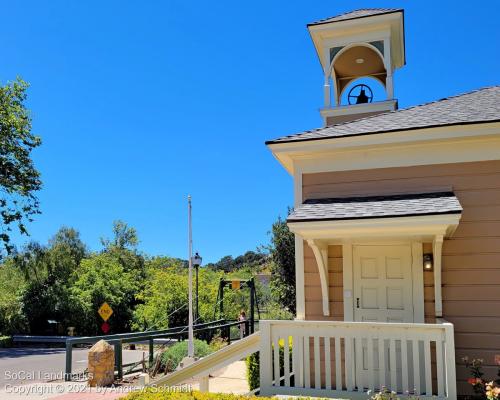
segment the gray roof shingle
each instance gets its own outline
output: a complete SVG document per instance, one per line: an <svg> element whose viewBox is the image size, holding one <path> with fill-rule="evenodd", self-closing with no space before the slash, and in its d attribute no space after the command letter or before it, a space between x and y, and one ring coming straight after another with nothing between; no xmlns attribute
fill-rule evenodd
<svg viewBox="0 0 500 400"><path fill-rule="evenodd" d="M306 200L303 204L294 209L287 220L289 222L325 221L376 218L449 214L459 214L463 210L454 192L440 192L438 193L427 193L381 196L317 199Z"/></svg>
<svg viewBox="0 0 500 400"><path fill-rule="evenodd" d="M390 13L401 11L404 9L384 8L367 8L365 9L361 9L355 10L338 15L319 20L308 24L310 26L328 23L354 19L361 18Z"/></svg>
<svg viewBox="0 0 500 400"><path fill-rule="evenodd" d="M495 122L500 121L500 86L492 86L428 103L407 108L375 115L317 129L278 138L266 142L266 144L273 144L354 136L433 127L476 123Z"/></svg>

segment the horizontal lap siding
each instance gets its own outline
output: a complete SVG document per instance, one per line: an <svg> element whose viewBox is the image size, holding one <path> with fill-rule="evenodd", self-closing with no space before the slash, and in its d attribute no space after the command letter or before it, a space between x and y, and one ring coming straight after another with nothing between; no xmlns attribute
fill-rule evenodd
<svg viewBox="0 0 500 400"><path fill-rule="evenodd" d="M455 334L457 363L457 375L460 392L464 393L468 388L465 381L469 375L461 361L462 356L483 358L487 378L493 378L496 371L493 358L500 353L500 161L481 162L380 169L309 174L303 175L303 199L420 192L434 190L454 190L464 209L459 226L452 238L446 239L443 245L442 284L444 318L455 324ZM424 272L424 297L426 322L434 322L434 289L433 272ZM341 303L342 287L330 287L330 300L334 304ZM306 300L309 293L318 305L313 309L321 311L321 296L306 289ZM330 276L339 279L342 270L330 269ZM424 243L424 252L432 252L432 244ZM316 280L311 277L305 277L310 283ZM341 266L341 259L334 262Z"/></svg>
<svg viewBox="0 0 500 400"><path fill-rule="evenodd" d="M343 320L343 307L342 284L343 278L342 269L342 246L329 246L328 251L329 287L330 316L323 316L322 295L319 274L315 258L311 248L304 241L304 263L305 285L305 314L307 320Z"/></svg>

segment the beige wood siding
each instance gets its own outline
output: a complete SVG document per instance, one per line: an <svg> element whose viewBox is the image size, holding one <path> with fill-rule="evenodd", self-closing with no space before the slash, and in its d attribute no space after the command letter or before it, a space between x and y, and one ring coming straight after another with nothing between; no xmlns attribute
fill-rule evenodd
<svg viewBox="0 0 500 400"><path fill-rule="evenodd" d="M420 192L434 190L453 190L464 208L461 222L453 237L443 243L443 269L442 273L444 317L455 325L458 389L461 394L470 389L466 382L468 374L460 359L465 356L484 359L486 377L492 379L496 375L495 356L500 354L500 161L479 162L378 169L308 174L303 175L303 199ZM304 244L306 281L305 286L306 310L306 319L343 319L342 291L342 252L340 246L329 246L330 298L330 317L321 317L321 292L316 264L311 250ZM424 296L426 321L434 322L434 284L432 272L424 272ZM425 243L423 252L432 252L432 244Z"/></svg>
<svg viewBox="0 0 500 400"><path fill-rule="evenodd" d="M329 246L328 249L329 289L330 316L323 316L322 307L322 297L319 274L316 262L311 248L304 241L305 300L305 311L306 319L311 320L343 320L343 305L342 284L343 280L342 265L342 246Z"/></svg>

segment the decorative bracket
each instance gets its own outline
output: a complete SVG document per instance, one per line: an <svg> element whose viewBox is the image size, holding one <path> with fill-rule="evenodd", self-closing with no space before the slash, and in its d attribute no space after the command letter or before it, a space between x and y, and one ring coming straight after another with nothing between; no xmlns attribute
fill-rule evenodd
<svg viewBox="0 0 500 400"><path fill-rule="evenodd" d="M318 268L320 279L322 296L323 316L330 316L329 303L329 284L328 261L328 246L325 244L313 239L310 239L306 241L313 251L316 261Z"/></svg>

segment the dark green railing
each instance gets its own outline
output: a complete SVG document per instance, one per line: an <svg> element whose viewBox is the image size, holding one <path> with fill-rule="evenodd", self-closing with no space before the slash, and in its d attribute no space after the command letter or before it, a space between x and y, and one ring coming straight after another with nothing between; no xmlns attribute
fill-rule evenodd
<svg viewBox="0 0 500 400"><path fill-rule="evenodd" d="M144 341L149 341L149 356L148 363L150 369L154 361L154 339L166 338L182 340L188 337L188 326L182 326L169 329L108 335L84 337L70 338L66 340L66 354L65 381L71 381L72 375L72 351L74 346L80 344L94 344L101 340L104 340L114 346L115 360L115 369L120 380L123 376L122 349L123 344ZM193 331L199 336L209 339L215 331L220 330L221 336L227 339L230 344L231 340L230 328L242 324L238 321L235 321L227 323L224 319L193 325ZM249 332L248 320L245 323L245 332ZM202 331L206 333L205 335L199 335Z"/></svg>

